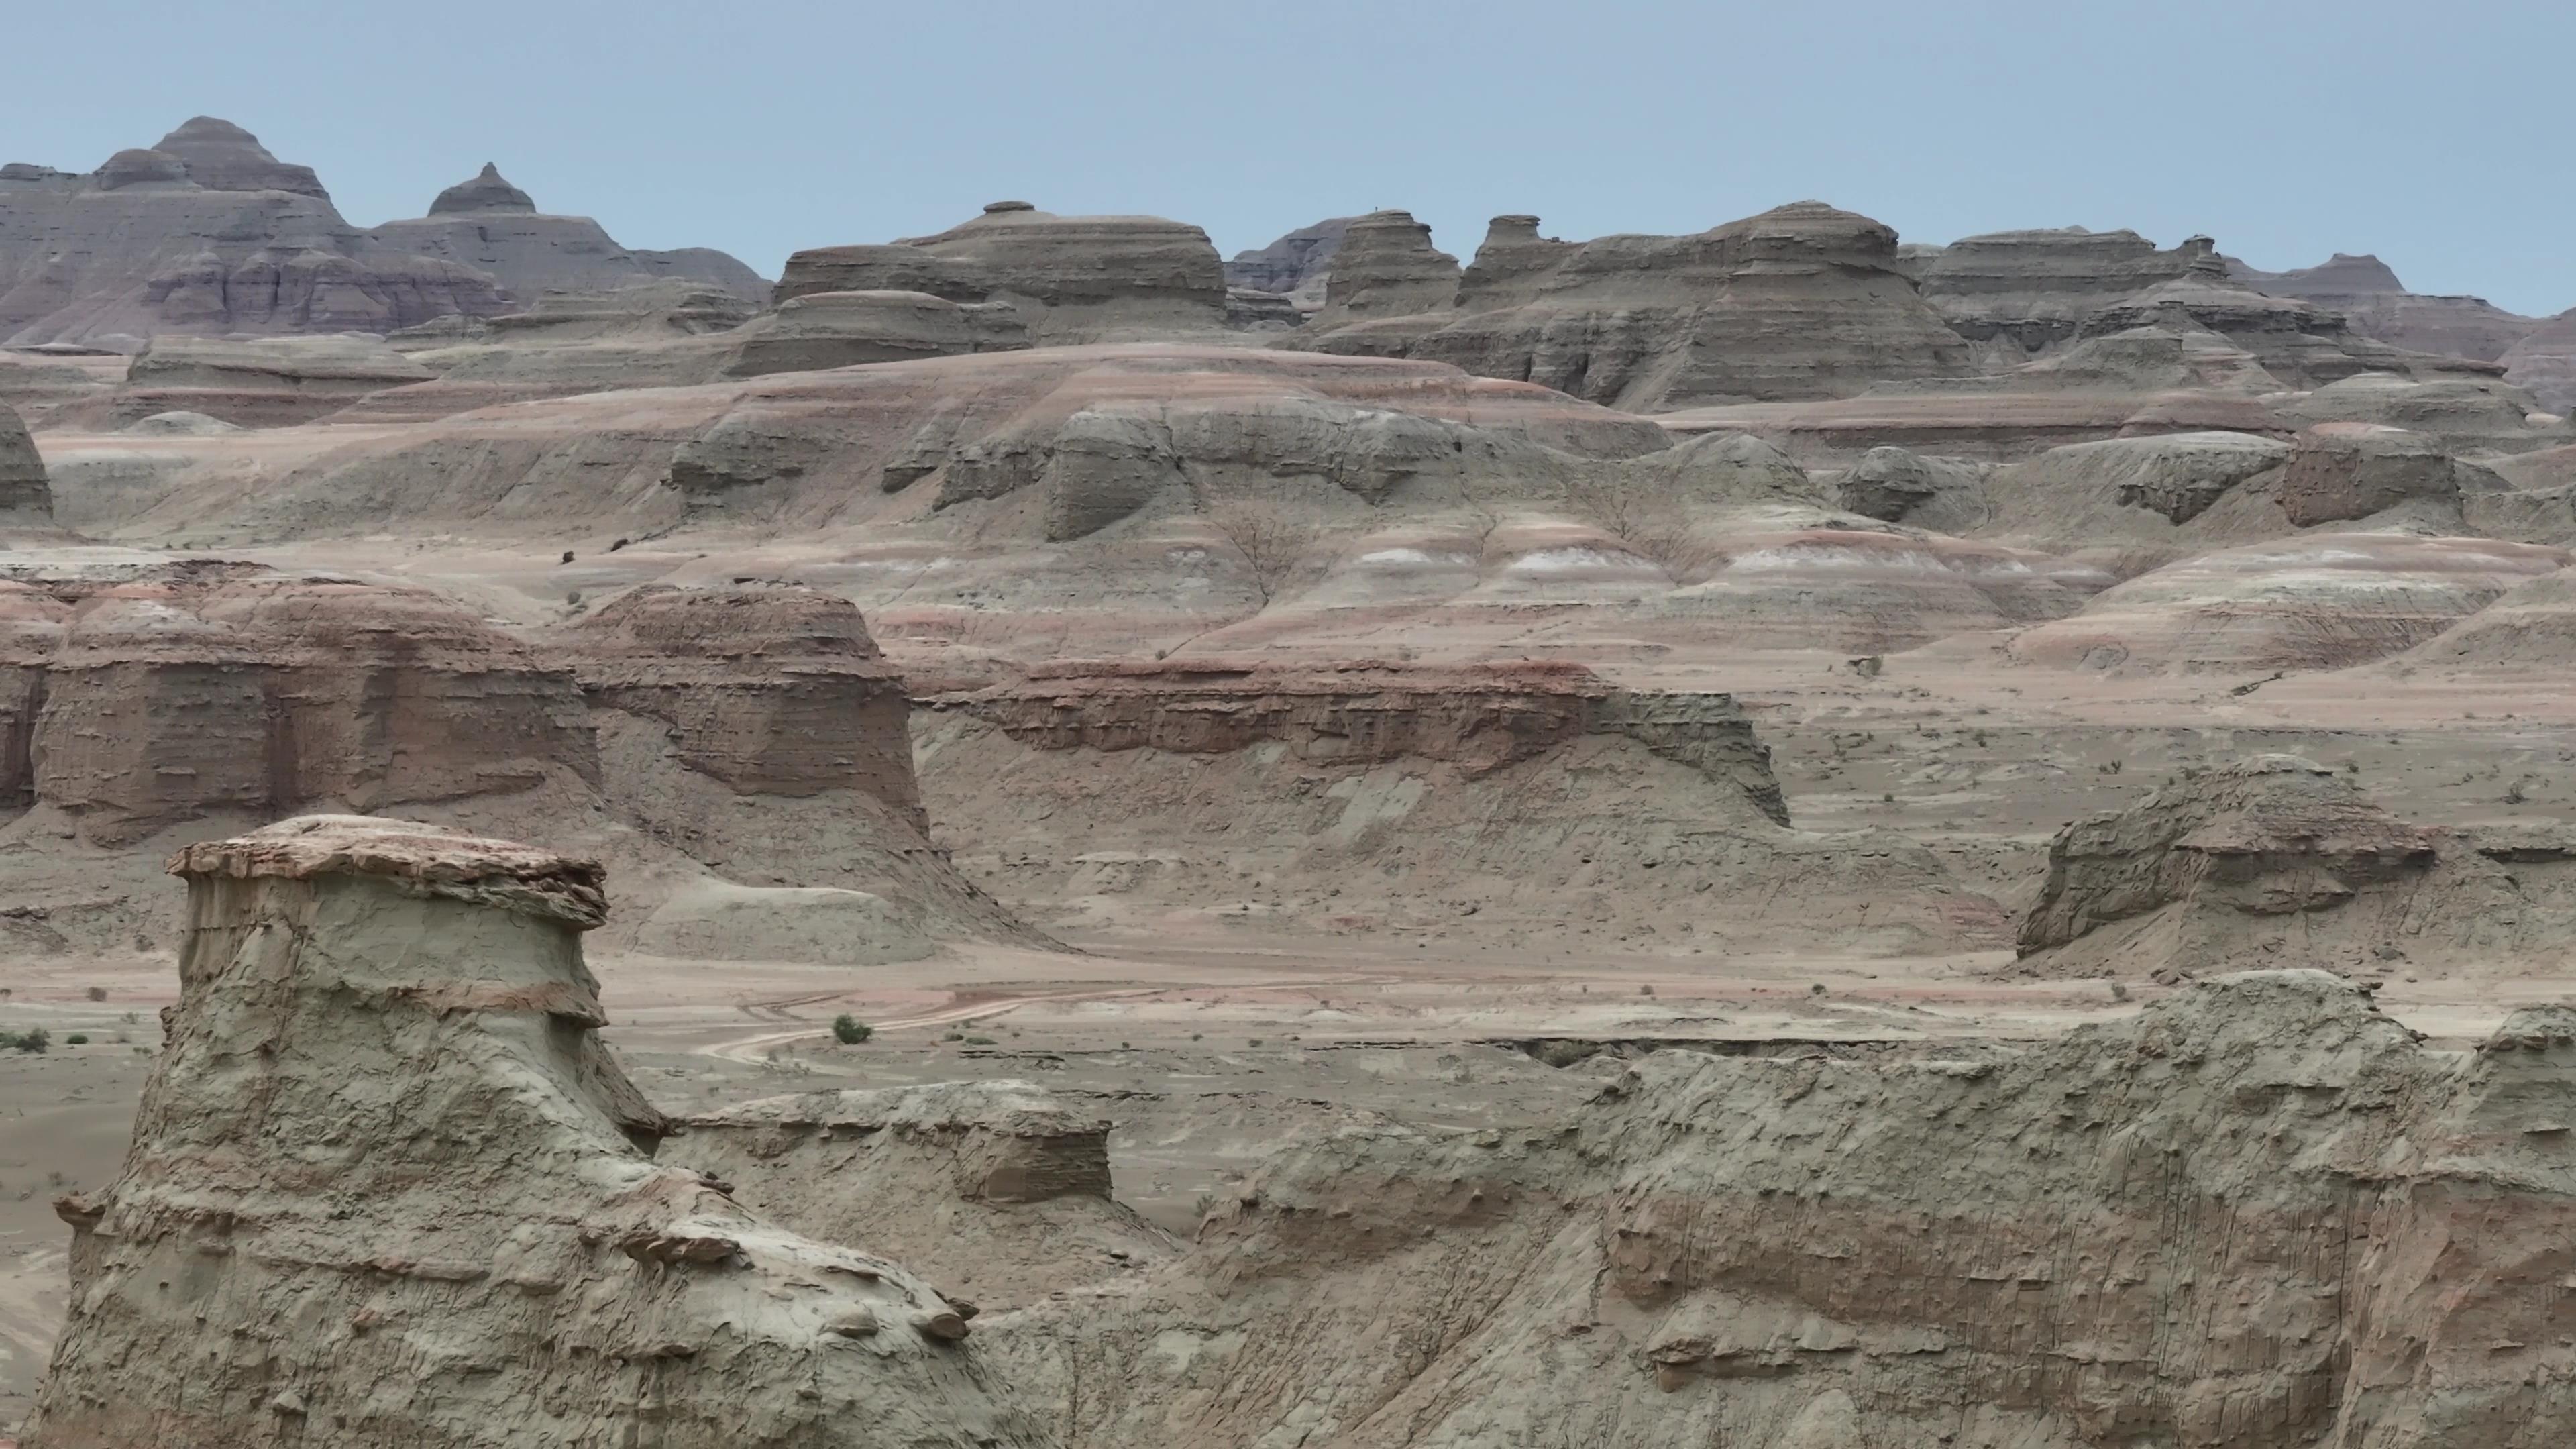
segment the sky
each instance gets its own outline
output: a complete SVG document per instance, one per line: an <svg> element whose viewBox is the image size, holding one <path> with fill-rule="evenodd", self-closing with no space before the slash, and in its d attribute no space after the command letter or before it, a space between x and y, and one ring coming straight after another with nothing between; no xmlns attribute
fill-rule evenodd
<svg viewBox="0 0 2576 1449"><path fill-rule="evenodd" d="M1691 232L1807 197L1878 217L1912 242L2039 225L2137 230L2164 246L2207 232L2229 253L2273 271L2374 251L2417 292L2472 293L2532 315L2576 308L2576 143L2567 95L2576 78L2576 4L2530 0L2150 0L1847 0L1756 5L1639 0L1271 0L878 3L453 0L416 4L19 0L0 59L0 157L84 171L203 112L245 125L284 160L315 166L345 216L360 226L423 213L434 193L492 160L547 211L594 215L627 246L715 245L772 276L793 249L937 232L1006 197L1065 213L1153 213L1200 224L1228 255L1325 216L1402 206L1465 259L1495 213L1536 212L1549 236Z"/></svg>

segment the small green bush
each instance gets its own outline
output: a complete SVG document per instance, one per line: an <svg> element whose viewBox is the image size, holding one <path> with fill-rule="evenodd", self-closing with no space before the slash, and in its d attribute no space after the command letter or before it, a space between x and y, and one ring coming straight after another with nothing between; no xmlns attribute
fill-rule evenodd
<svg viewBox="0 0 2576 1449"><path fill-rule="evenodd" d="M851 1015L845 1013L835 1017L832 1023L831 1030L836 1041L844 1045L856 1045L868 1041L874 1032L872 1026L858 1021Z"/></svg>
<svg viewBox="0 0 2576 1449"><path fill-rule="evenodd" d="M91 1039L84 1033L73 1033L66 1036L65 1041L67 1045L80 1046L88 1044Z"/></svg>
<svg viewBox="0 0 2576 1449"><path fill-rule="evenodd" d="M962 1038L962 1044L972 1046L990 1046L996 1044L993 1037L978 1035L969 1035Z"/></svg>

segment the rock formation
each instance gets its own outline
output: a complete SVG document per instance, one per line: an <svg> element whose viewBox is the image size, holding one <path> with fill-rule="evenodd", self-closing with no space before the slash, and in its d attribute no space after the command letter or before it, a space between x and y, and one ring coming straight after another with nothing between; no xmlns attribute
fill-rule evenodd
<svg viewBox="0 0 2576 1449"><path fill-rule="evenodd" d="M124 385L110 396L71 411L73 417L120 426L159 414L188 411L241 427L281 427L311 421L343 409L367 394L430 380L435 373L370 336L345 334L232 341L180 336L157 337L133 358Z"/></svg>
<svg viewBox="0 0 2576 1449"><path fill-rule="evenodd" d="M1026 325L1013 308L989 303L957 303L919 292L822 292L791 298L737 330L717 371L722 377L743 377L1027 347Z"/></svg>
<svg viewBox="0 0 2576 1449"><path fill-rule="evenodd" d="M776 304L822 292L918 292L958 303L1005 302L1021 309L1031 339L1047 344L1130 340L1216 331L1225 324L1228 296L1221 262L1203 230L1186 224L1144 216L1058 216L1020 201L989 204L982 215L940 234L886 244L810 249L791 256L774 293Z"/></svg>
<svg viewBox="0 0 2576 1449"><path fill-rule="evenodd" d="M365 233L369 240L385 248L462 265L492 276L524 308L549 291L604 291L639 282L662 280L692 282L754 303L767 297L769 283L731 255L707 247L664 251L623 248L593 218L540 213L531 197L502 177L489 162L477 176L439 192L425 217L388 222Z"/></svg>
<svg viewBox="0 0 2576 1449"><path fill-rule="evenodd" d="M869 795L920 830L928 828L912 768L906 720L909 704L901 675L884 662L856 607L843 598L803 588L679 588L650 584L628 591L560 630L560 642L593 706L658 720L686 765L744 794L806 796L844 789Z"/></svg>
<svg viewBox="0 0 2576 1449"><path fill-rule="evenodd" d="M47 469L23 422L13 410L0 405L0 530L50 526L54 521Z"/></svg>
<svg viewBox="0 0 2576 1449"><path fill-rule="evenodd" d="M1959 375L1967 370L1969 347L1922 298L1897 262L1895 233L1880 223L1815 202L1800 202L1689 237L1614 236L1576 245L1539 240L1534 217L1501 217L1449 309L1367 318L1337 329L1332 301L1295 345L1331 350L1448 361L1483 375L1530 380L1593 401L1646 412L1725 401L1846 396L1878 382ZM1365 299L1364 277L1348 279L1356 244L1346 237L1333 285ZM1406 262L1407 299L1437 287L1417 262Z"/></svg>
<svg viewBox="0 0 2576 1449"><path fill-rule="evenodd" d="M1018 1308L1061 1290L1154 1267L1173 1254L1171 1239L1112 1198L1108 1123L1024 1081L989 1081L874 1090L841 1090L765 1099L689 1117L665 1154L726 1181L738 1203L822 1241L863 1245L992 1310Z"/></svg>
<svg viewBox="0 0 2576 1449"><path fill-rule="evenodd" d="M1456 258L1433 247L1429 228L1404 210L1385 210L1350 219L1336 250L1314 326L1325 329L1362 321L1444 312L1456 300L1461 272Z"/></svg>
<svg viewBox="0 0 2576 1449"><path fill-rule="evenodd" d="M2543 405L2561 416L2576 415L2576 308L2544 321L2502 354L2508 380L2531 391Z"/></svg>
<svg viewBox="0 0 2576 1449"><path fill-rule="evenodd" d="M23 165L0 169L0 338L19 343L104 339L130 350L159 333L386 331L446 314L491 315L510 306L493 277L467 266L388 250L342 220L310 169L279 162L238 126L200 116L147 151L122 151L92 175L80 176Z"/></svg>
<svg viewBox="0 0 2576 1449"><path fill-rule="evenodd" d="M2404 961L2410 970L2491 970L2497 953L2563 959L2565 947L2554 939L2576 913L2576 843L2562 830L2443 831L2404 822L2370 799L2352 779L2293 756L2266 756L2167 784L2125 810L2097 814L2062 828L2050 846L2047 880L2016 931L2023 971L2055 976L2144 971L2210 973L2255 964L2318 966L2375 976Z"/></svg>
<svg viewBox="0 0 2576 1449"><path fill-rule="evenodd" d="M2508 312L2478 297L2415 294L2407 290L2394 272L2376 256L2335 253L2325 264L2278 273L2260 271L2230 257L2227 263L2230 274L2265 294L2310 301L2346 314L2354 333L2412 351L2494 362L2539 325L2539 320Z"/></svg>
<svg viewBox="0 0 2576 1449"><path fill-rule="evenodd" d="M2037 547L2075 548L2166 540L2183 534L2198 542L2232 542L2274 536L2291 531L2277 504L2281 474L2296 450L2281 439L2242 433L2213 431L2175 433L2070 444L1994 471L1985 481L1984 494L1991 508L1986 532Z"/></svg>
<svg viewBox="0 0 2576 1449"><path fill-rule="evenodd" d="M961 1310L893 1262L786 1232L733 1202L723 1184L652 1157L669 1126L596 1036L606 1017L579 942L607 910L599 866L522 846L376 819L308 816L181 852L172 865L190 889L180 997L144 1096L125 1170L104 1191L58 1204L75 1231L73 1308L24 1442L37 1449L152 1443L247 1443L308 1436L350 1446L484 1445L552 1437L895 1446L1040 1445L1048 1438L989 1388Z"/></svg>
<svg viewBox="0 0 2576 1449"><path fill-rule="evenodd" d="M1865 454L1836 481L1838 501L1850 511L1887 522L1905 522L1942 532L1965 533L1987 522L1991 512L1983 497L1982 482L1988 467L1964 460L1918 455L1898 447L1878 447Z"/></svg>
<svg viewBox="0 0 2576 1449"><path fill-rule="evenodd" d="M2576 1409L2556 1305L2576 1184L2558 1144L2576 1064L2576 1012L2518 1011L2474 1052L2430 1051L2355 988L2317 971L2233 975L2153 1002L2138 1014L1993 1057L1850 1062L1811 1052L1737 1058L1670 1050L1643 1058L1568 1119L1522 1132L1359 1127L1301 1139L1209 1216L1196 1249L1145 1285L1032 1310L982 1339L1016 1384L1052 1403L1079 1449L1261 1441L1280 1434L1450 1449L1496 1444L1864 1446L1945 1442L2070 1449L2134 1442L2269 1449L2318 1444L2537 1449Z"/></svg>
<svg viewBox="0 0 2576 1449"><path fill-rule="evenodd" d="M2151 325L2191 327L2222 335L2248 351L2265 370L2293 388L2313 388L2367 371L2395 372L2420 377L2451 376L2491 377L2505 370L2497 364L2404 350L2354 333L2345 314L2308 301L2258 292L2229 276L2207 237L2184 243L2191 262L2183 276L2105 303L2087 314L2076 331L2079 338L2105 337Z"/></svg>
<svg viewBox="0 0 2576 1449"><path fill-rule="evenodd" d="M439 594L321 576L272 576L254 568L187 567L99 589L73 603L59 647L46 656L42 711L32 723L35 797L67 813L86 842L122 844L209 813L283 814L322 803L371 810L531 789L559 776L596 781L598 768L580 696L571 677Z"/></svg>
<svg viewBox="0 0 2576 1449"><path fill-rule="evenodd" d="M1290 296L1298 311L1310 313L1320 308L1334 257L1355 217L1333 217L1287 233L1263 248L1239 252L1223 266L1228 288Z"/></svg>
<svg viewBox="0 0 2576 1449"><path fill-rule="evenodd" d="M1999 361L2016 362L2073 341L2086 316L2104 303L2184 276L2197 250L2190 243L2166 251L2132 231L2093 232L2071 227L1969 236L1942 248L1924 248L1908 260L1924 296L1960 334L1977 343L2006 342L2011 348L1995 353Z"/></svg>
<svg viewBox="0 0 2576 1449"><path fill-rule="evenodd" d="M2564 567L2565 550L2472 537L2427 537L2404 532L2342 533L2320 531L2207 553L2157 568L2094 596L2079 613L2028 630L2011 640L2007 656L2018 663L2131 673L2335 669L2366 664L2419 645L2495 601L2513 587Z"/></svg>

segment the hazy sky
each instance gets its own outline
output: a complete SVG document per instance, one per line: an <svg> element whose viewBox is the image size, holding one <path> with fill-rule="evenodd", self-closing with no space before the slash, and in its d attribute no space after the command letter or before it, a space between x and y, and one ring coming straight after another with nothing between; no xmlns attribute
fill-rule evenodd
<svg viewBox="0 0 2576 1449"><path fill-rule="evenodd" d="M2531 314L2576 307L2576 5L2564 0L2203 0L1730 4L1409 0L762 3L433 0L418 4L19 0L0 57L0 157L84 170L201 112L242 123L284 159L315 166L346 216L361 225L422 213L435 192L493 159L546 210L592 214L629 246L718 245L771 275L794 248L935 232L1006 196L1064 212L1151 212L1202 224L1228 254L1325 215L1406 206L1464 258L1495 212L1537 212L1548 235L1692 231L1807 196L1874 215L1915 241L2027 226L2131 227L2167 246L2196 231L2267 269L2312 264L2336 250L2379 253L2416 291L2471 292Z"/></svg>

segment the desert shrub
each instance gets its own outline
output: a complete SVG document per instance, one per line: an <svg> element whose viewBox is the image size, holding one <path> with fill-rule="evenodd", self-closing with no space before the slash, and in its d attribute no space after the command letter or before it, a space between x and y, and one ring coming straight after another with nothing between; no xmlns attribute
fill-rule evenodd
<svg viewBox="0 0 2576 1449"><path fill-rule="evenodd" d="M857 1021L853 1016L845 1013L835 1017L832 1023L831 1030L836 1041L844 1045L854 1045L866 1042L873 1035L873 1028L868 1024Z"/></svg>
<svg viewBox="0 0 2576 1449"><path fill-rule="evenodd" d="M90 1039L85 1033L70 1033L65 1038L65 1044L73 1046L81 1046L89 1043Z"/></svg>

